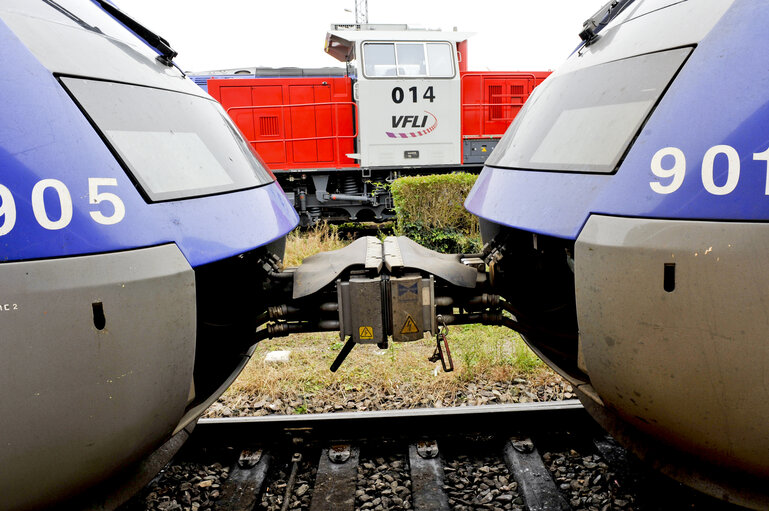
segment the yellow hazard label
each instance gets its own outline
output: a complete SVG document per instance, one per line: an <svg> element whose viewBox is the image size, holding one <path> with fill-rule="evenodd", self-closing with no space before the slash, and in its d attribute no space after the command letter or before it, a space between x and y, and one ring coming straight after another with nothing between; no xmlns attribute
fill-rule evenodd
<svg viewBox="0 0 769 511"><path fill-rule="evenodd" d="M419 330L413 318L409 315L403 327L400 332L402 334L414 333L418 333Z"/></svg>
<svg viewBox="0 0 769 511"><path fill-rule="evenodd" d="M369 326L361 326L363 327L359 327L359 335L360 339L372 339L374 338L373 327Z"/></svg>

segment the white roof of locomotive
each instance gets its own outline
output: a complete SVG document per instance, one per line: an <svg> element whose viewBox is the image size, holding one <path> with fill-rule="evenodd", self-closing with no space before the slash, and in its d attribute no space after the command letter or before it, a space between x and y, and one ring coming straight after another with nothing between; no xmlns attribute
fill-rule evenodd
<svg viewBox="0 0 769 511"><path fill-rule="evenodd" d="M338 60L345 62L353 58L355 43L359 41L444 41L459 42L467 40L473 33L453 31L447 31L409 27L408 25L390 24L352 24L344 25L338 24L332 26L326 37L326 52Z"/></svg>

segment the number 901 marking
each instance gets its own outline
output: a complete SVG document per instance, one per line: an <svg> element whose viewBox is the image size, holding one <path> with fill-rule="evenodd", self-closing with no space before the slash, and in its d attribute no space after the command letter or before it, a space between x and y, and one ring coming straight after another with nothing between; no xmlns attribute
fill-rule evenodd
<svg viewBox="0 0 769 511"><path fill-rule="evenodd" d="M703 186L710 194L719 196L729 194L735 190L739 182L741 167L740 158L736 149L728 145L716 145L707 150L703 158L701 166L701 178ZM674 147L665 147L656 152L652 158L650 167L653 174L660 179L665 180L672 178L669 182L653 181L649 183L652 190L659 194L670 194L678 190L683 183L686 172L686 157L681 149ZM723 184L719 185L715 183L714 173L715 161L718 156L725 156L727 165L726 180ZM765 194L769 196L769 148L765 152L752 154L754 161L767 161L767 178ZM672 157L672 164L664 165L663 160L669 161Z"/></svg>
<svg viewBox="0 0 769 511"><path fill-rule="evenodd" d="M59 230L67 227L71 222L73 215L73 204L70 192L64 183L55 179L44 179L34 185L31 195L31 203L34 216L40 226L47 230ZM96 222L103 225L115 225L124 219L126 211L124 203L116 194L100 191L100 187L117 186L117 179L111 178L89 178L89 204L96 205L107 202L113 205L113 213L108 216L98 209L89 212L92 219ZM9 188L0 184L0 237L8 234L13 230L16 224L17 216L16 202ZM54 191L58 197L60 208L60 215L58 219L52 219L47 211L44 198L45 192L50 189Z"/></svg>

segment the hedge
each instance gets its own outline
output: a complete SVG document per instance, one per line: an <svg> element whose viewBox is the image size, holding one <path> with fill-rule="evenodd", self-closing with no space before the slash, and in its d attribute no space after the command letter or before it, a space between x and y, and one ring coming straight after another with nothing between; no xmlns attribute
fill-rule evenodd
<svg viewBox="0 0 769 511"><path fill-rule="evenodd" d="M401 177L392 183L391 188L396 216L396 230L397 234L406 236L428 248L445 253L473 253L481 251L481 242L477 218L465 210L463 204L465 199L476 180L477 175L466 173L453 173L424 176Z"/></svg>

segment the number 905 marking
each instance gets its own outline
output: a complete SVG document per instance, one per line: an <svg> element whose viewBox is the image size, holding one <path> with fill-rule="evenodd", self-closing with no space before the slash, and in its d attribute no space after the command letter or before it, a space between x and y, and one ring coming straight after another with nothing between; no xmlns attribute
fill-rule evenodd
<svg viewBox="0 0 769 511"><path fill-rule="evenodd" d="M47 230L59 230L67 227L71 222L73 215L73 204L70 191L64 183L55 179L43 179L34 185L31 195L31 203L34 216L40 226ZM107 202L113 206L113 213L107 217L100 209L93 210L89 212L92 219L97 223L104 225L115 225L124 219L126 211L124 203L120 197L113 193L100 191L100 187L110 187L117 186L117 179L111 178L88 178L89 204L96 205ZM13 230L16 224L17 216L16 202L9 188L0 183L0 237L8 234ZM50 189L54 191L58 197L60 208L60 214L58 219L52 219L47 211L44 198L45 192Z"/></svg>
<svg viewBox="0 0 769 511"><path fill-rule="evenodd" d="M735 190L739 182L741 167L740 158L736 149L728 145L716 145L707 150L703 157L701 165L701 178L703 186L710 194L719 196L729 194ZM686 172L686 157L681 149L674 147L665 147L656 152L652 158L650 167L653 174L664 181L653 181L649 183L652 190L659 194L670 194L678 190L683 183ZM715 161L718 156L725 157L727 165L726 172L726 181L720 185L715 183L714 173ZM769 149L763 152L753 154L753 160L767 162L767 177L765 195L769 195ZM667 165L663 164L663 160L668 161Z"/></svg>

